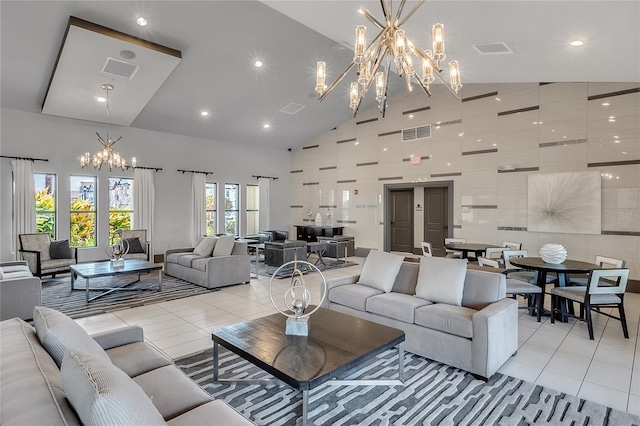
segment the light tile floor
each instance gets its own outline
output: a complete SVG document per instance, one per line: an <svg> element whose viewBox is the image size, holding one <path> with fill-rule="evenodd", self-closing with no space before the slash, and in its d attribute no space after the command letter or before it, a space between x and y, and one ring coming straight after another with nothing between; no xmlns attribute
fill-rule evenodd
<svg viewBox="0 0 640 426"><path fill-rule="evenodd" d="M500 370L500 372L615 408L640 415L640 343L638 336L640 317L640 294L628 293L624 298L630 337L624 340L620 322L594 313L595 341L589 340L586 325L578 321L551 324L547 317L540 324L523 309L519 317L519 350ZM211 331L224 326L274 313L268 293L269 279L265 277L250 280L250 284L227 287L216 292L79 319L78 323L90 333L98 332L135 324L143 327L146 341L173 359L211 347ZM326 278L338 277L359 272L359 266L325 271ZM319 289L319 281L308 278L309 287ZM360 258L349 259L361 263ZM551 305L547 299L545 306Z"/></svg>

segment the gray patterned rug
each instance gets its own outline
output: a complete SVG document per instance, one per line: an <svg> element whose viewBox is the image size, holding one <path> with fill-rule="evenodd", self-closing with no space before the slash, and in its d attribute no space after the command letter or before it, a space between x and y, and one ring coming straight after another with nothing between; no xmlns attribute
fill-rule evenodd
<svg viewBox="0 0 640 426"><path fill-rule="evenodd" d="M640 425L640 417L616 410L557 391L497 373L489 382L484 382L461 370L438 363L410 353L405 353L405 387L367 386L322 386L310 392L309 405L309 425L316 425L503 425ZM257 425L300 425L302 409L301 393L287 386L212 384L212 348L174 361L181 369L215 398L223 399ZM344 378L397 379L397 350L389 350L352 371ZM250 379L270 377L269 375L226 349L220 348L220 377Z"/></svg>
<svg viewBox="0 0 640 426"><path fill-rule="evenodd" d="M85 291L70 291L70 279L69 275L53 279L45 279L42 283L42 305L52 308L64 313L72 318L78 318L151 304L208 293L219 289L209 289L172 277L163 274L161 291L157 292L157 272L154 271L148 274L141 274L141 281L128 288L141 289L137 291L117 291L87 303ZM110 277L95 278L90 280L91 287L108 287L117 286L131 282L137 278L135 273ZM84 288L84 278L75 282L76 288ZM90 297L97 295L100 291L90 291Z"/></svg>

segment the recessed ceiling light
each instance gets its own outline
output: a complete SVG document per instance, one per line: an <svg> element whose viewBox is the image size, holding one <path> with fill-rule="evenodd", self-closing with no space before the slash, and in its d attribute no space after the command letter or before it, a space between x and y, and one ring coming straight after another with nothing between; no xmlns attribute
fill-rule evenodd
<svg viewBox="0 0 640 426"><path fill-rule="evenodd" d="M497 143L495 143L491 146L495 146L493 147L497 146Z"/></svg>
<svg viewBox="0 0 640 426"><path fill-rule="evenodd" d="M263 62L259 60L257 60L254 62L254 66L257 68L261 68L263 66Z"/></svg>
<svg viewBox="0 0 640 426"><path fill-rule="evenodd" d="M496 101L500 101L502 100L498 97L496 97L495 99Z"/></svg>
<svg viewBox="0 0 640 426"><path fill-rule="evenodd" d="M628 153L625 151L620 152L625 155Z"/></svg>
<svg viewBox="0 0 640 426"><path fill-rule="evenodd" d="M461 137L464 135L464 132L461 132L461 134L460 132L458 136Z"/></svg>
<svg viewBox="0 0 640 426"><path fill-rule="evenodd" d="M387 151L388 149L389 148L384 148L383 151Z"/></svg>
<svg viewBox="0 0 640 426"><path fill-rule="evenodd" d="M96 98L97 101L102 103L106 102L106 98L100 96Z"/></svg>
<svg viewBox="0 0 640 426"><path fill-rule="evenodd" d="M415 116L412 114L411 114L407 117L412 118Z"/></svg>
<svg viewBox="0 0 640 426"><path fill-rule="evenodd" d="M578 47L583 46L584 42L580 40L575 40L570 43L571 46Z"/></svg>
<svg viewBox="0 0 640 426"><path fill-rule="evenodd" d="M148 22L147 21L144 17L138 17L136 21L139 26L146 26Z"/></svg>
<svg viewBox="0 0 640 426"><path fill-rule="evenodd" d="M451 166L451 163L447 163L447 166Z"/></svg>
<svg viewBox="0 0 640 426"><path fill-rule="evenodd" d="M618 144L622 142L619 140L614 140L614 143Z"/></svg>
<svg viewBox="0 0 640 426"><path fill-rule="evenodd" d="M481 142L482 140L483 139L478 139L477 142Z"/></svg>
<svg viewBox="0 0 640 426"><path fill-rule="evenodd" d="M209 112L207 111L201 111L201 116L208 116L209 114Z"/></svg>
<svg viewBox="0 0 640 426"><path fill-rule="evenodd" d="M270 124L269 123L265 123L263 126L263 128L268 129L266 128L270 128Z"/></svg>
<svg viewBox="0 0 640 426"><path fill-rule="evenodd" d="M604 102L600 104L603 106L608 106L611 104L608 102Z"/></svg>
<svg viewBox="0 0 640 426"><path fill-rule="evenodd" d="M354 144L355 145L359 145L359 142L356 141Z"/></svg>

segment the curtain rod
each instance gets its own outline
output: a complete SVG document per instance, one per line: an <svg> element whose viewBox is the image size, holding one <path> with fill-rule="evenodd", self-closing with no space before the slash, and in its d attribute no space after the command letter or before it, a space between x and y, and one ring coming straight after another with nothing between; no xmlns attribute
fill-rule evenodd
<svg viewBox="0 0 640 426"><path fill-rule="evenodd" d="M277 180L279 178L277 177L265 176L253 175L252 177L260 179L258 178L264 178Z"/></svg>
<svg viewBox="0 0 640 426"><path fill-rule="evenodd" d="M133 167L129 165L125 167L128 169L131 168L145 169L148 170L155 170L156 172L164 170L162 168L152 167L139 166Z"/></svg>
<svg viewBox="0 0 640 426"><path fill-rule="evenodd" d="M187 170L177 169L178 172L187 173L203 174L207 175L209 174L213 174L213 172L199 171L191 170Z"/></svg>
<svg viewBox="0 0 640 426"><path fill-rule="evenodd" d="M24 160L33 161L31 162L40 161L47 162L50 160L46 159L34 158L26 157L10 156L0 155L0 157L4 158L13 159Z"/></svg>

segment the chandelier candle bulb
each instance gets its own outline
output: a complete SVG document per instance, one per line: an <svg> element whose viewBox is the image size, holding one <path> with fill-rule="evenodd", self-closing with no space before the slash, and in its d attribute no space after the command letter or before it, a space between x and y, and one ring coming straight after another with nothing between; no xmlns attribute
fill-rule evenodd
<svg viewBox="0 0 640 426"><path fill-rule="evenodd" d="M354 51L355 51L354 60L355 64L363 64L366 60L365 52L366 50L366 34L367 28L363 25L358 25L356 28L356 39Z"/></svg>
<svg viewBox="0 0 640 426"><path fill-rule="evenodd" d="M422 60L422 82L428 87L434 80L433 68L428 60ZM424 53L430 58L432 58L432 53L429 49Z"/></svg>
<svg viewBox="0 0 640 426"><path fill-rule="evenodd" d="M434 57L436 61L440 62L446 58L444 42L444 25L439 23L438 23L433 26L432 30L433 48Z"/></svg>
<svg viewBox="0 0 640 426"><path fill-rule="evenodd" d="M356 82L352 82L350 86L350 107L355 110L357 108L358 102L358 83Z"/></svg>
<svg viewBox="0 0 640 426"><path fill-rule="evenodd" d="M396 65L400 66L405 57L405 34L404 30L396 30L394 34L395 39L394 48L395 46L394 53L394 58Z"/></svg>
<svg viewBox="0 0 640 426"><path fill-rule="evenodd" d="M370 66L370 62L368 61L362 62L364 63L359 64L358 73L358 83L362 85L363 87L366 86L369 80Z"/></svg>
<svg viewBox="0 0 640 426"><path fill-rule="evenodd" d="M326 88L326 63L323 61L319 61L317 62L316 85L315 89L320 96Z"/></svg>
<svg viewBox="0 0 640 426"><path fill-rule="evenodd" d="M376 100L381 102L383 95L384 97L385 77L384 72L381 71L376 73L375 79L376 89Z"/></svg>
<svg viewBox="0 0 640 426"><path fill-rule="evenodd" d="M458 63L455 59L454 61L449 62L449 73L451 86L453 90L454 90L457 94L462 87Z"/></svg>

